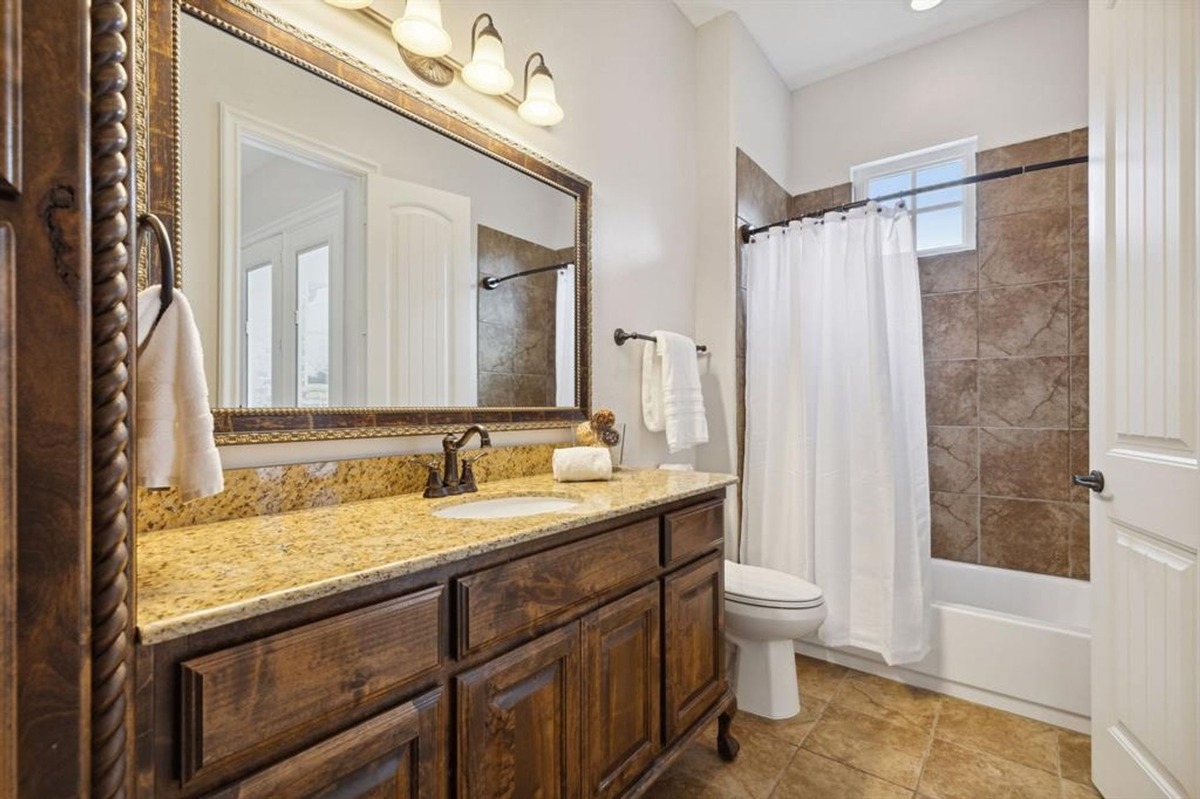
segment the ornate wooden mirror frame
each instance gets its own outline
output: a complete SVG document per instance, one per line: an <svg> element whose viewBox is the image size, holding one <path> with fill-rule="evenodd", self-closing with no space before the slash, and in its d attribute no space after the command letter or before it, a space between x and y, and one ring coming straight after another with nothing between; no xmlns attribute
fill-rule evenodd
<svg viewBox="0 0 1200 799"><path fill-rule="evenodd" d="M591 393L591 183L549 160L418 93L404 84L246 0L137 0L135 108L138 212L150 211L158 215L172 232L177 254L176 283L182 286L183 260L178 48L180 12L190 14L312 73L562 191L575 198L577 296L576 301L576 406L571 408L478 407L278 408L214 408L218 444L254 443L443 433L478 422L494 430L533 429L571 426L588 417ZM158 278L156 266L139 266L138 288Z"/></svg>

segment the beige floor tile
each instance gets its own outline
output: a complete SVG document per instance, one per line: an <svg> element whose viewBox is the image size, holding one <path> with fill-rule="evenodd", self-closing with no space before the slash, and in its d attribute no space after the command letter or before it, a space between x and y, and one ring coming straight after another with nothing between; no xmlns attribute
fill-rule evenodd
<svg viewBox="0 0 1200 799"><path fill-rule="evenodd" d="M931 731L943 698L935 693L871 675L851 671L842 682L832 700L833 704L887 721L911 726L924 731Z"/></svg>
<svg viewBox="0 0 1200 799"><path fill-rule="evenodd" d="M773 720L741 711L735 716L732 729L736 738L743 729L775 738L797 746L802 743L814 726L826 704L823 700L811 698L803 701L800 713L790 719Z"/></svg>
<svg viewBox="0 0 1200 799"><path fill-rule="evenodd" d="M745 729L737 730L735 721L735 736L741 745L739 755L733 763L726 763L719 758L716 747L716 725L710 725L645 796L654 799L672 799L676 796L701 799L768 799L797 750L796 746L758 732Z"/></svg>
<svg viewBox="0 0 1200 799"><path fill-rule="evenodd" d="M824 661L797 655L796 661L797 667L797 676L803 704L805 699L812 699L829 700L833 695L850 669Z"/></svg>
<svg viewBox="0 0 1200 799"><path fill-rule="evenodd" d="M893 723L830 704L804 742L802 748L910 789L915 789L929 738L927 734L910 726Z"/></svg>
<svg viewBox="0 0 1200 799"><path fill-rule="evenodd" d="M1061 799L1102 799L1101 794L1097 791L1090 784L1086 785L1064 779L1061 782Z"/></svg>
<svg viewBox="0 0 1200 799"><path fill-rule="evenodd" d="M928 799L1056 799L1060 794L1060 781L1058 777L1043 771L941 740L935 740L924 766L917 794Z"/></svg>
<svg viewBox="0 0 1200 799"><path fill-rule="evenodd" d="M912 792L891 783L802 749L797 754L783 775L771 799L909 799Z"/></svg>
<svg viewBox="0 0 1200 799"><path fill-rule="evenodd" d="M1058 774L1058 728L1037 721L946 696L943 700L936 730L937 738L984 751L1032 767Z"/></svg>
<svg viewBox="0 0 1200 799"><path fill-rule="evenodd" d="M1058 730L1058 738L1061 768L1061 776L1067 780L1090 785L1091 777L1091 736L1066 730Z"/></svg>

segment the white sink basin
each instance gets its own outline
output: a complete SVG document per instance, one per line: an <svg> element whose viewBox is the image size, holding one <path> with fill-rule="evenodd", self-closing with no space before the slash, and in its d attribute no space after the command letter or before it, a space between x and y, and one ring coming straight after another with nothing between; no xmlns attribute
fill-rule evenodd
<svg viewBox="0 0 1200 799"><path fill-rule="evenodd" d="M559 512L568 510L580 504L578 500L554 496L516 496L490 499L482 499L454 504L432 511L435 517L450 519L494 519L520 517Z"/></svg>

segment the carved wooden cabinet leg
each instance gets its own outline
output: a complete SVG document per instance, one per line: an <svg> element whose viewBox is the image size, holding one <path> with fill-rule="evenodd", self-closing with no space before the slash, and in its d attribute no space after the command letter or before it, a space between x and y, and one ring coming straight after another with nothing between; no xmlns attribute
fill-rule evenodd
<svg viewBox="0 0 1200 799"><path fill-rule="evenodd" d="M720 757L726 762L731 762L735 760L740 750L740 744L732 735L730 729L733 719L737 712L737 704L735 697L718 717L718 727L717 746Z"/></svg>

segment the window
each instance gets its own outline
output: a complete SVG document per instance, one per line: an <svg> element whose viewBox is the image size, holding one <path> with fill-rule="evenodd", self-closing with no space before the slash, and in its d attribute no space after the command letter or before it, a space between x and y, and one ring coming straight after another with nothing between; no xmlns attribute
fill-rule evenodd
<svg viewBox="0 0 1200 799"><path fill-rule="evenodd" d="M972 137L919 151L856 166L850 170L855 200L878 197L957 180L975 174L976 139ZM883 203L891 207L902 202L914 213L917 252L926 255L975 249L975 194L973 186L960 186L906 196Z"/></svg>

